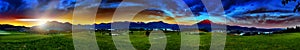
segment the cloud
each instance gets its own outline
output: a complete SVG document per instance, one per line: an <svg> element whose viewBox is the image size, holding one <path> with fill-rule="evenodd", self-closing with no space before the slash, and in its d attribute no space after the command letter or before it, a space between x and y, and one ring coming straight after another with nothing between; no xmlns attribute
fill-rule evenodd
<svg viewBox="0 0 300 50"><path fill-rule="evenodd" d="M9 10L10 6L11 5L7 2L0 0L0 13L3 12L5 12Z"/></svg>
<svg viewBox="0 0 300 50"><path fill-rule="evenodd" d="M295 25L299 25L298 20L295 20L299 18L299 13L297 13L293 12L294 7L297 3L296 2L292 2L286 5L281 4L281 0L222 0L222 3L224 7L226 19L229 20L227 23L234 24L242 25L247 26L262 26L278 24L282 25L280 26L268 26L271 27L278 27ZM210 19L213 21L217 22L221 22L224 20L220 20L223 18L219 18L211 16L210 15L211 18L208 17L205 6L204 6L200 0L183 0L184 2L185 3L180 2L177 0L138 0L140 1L144 1L143 3L135 2L128 2L130 3L125 2L126 5L123 7L142 6L150 6L158 8L159 9L152 8L150 8L154 10L148 10L151 11L155 11L159 10L163 12L165 15L181 19L185 21L189 21L193 20L193 17L197 17L195 18L200 21L204 19ZM114 8L118 7L118 3L120 2L116 2L112 3L106 3L99 7L106 8ZM194 15L186 13L186 9L187 10L190 8ZM184 6L184 5L188 5L188 8Z"/></svg>
<svg viewBox="0 0 300 50"><path fill-rule="evenodd" d="M57 9L62 10L67 10L71 8L74 8L74 6L76 2L76 0L61 0L57 7Z"/></svg>
<svg viewBox="0 0 300 50"><path fill-rule="evenodd" d="M281 4L281 0L222 0L223 7L225 11L226 15L223 15L229 20L228 23L249 26L263 26L271 24L280 24L284 26L298 25L299 24L297 19L299 19L300 15L297 13L293 12L293 10L297 2L290 2L289 4L285 5ZM32 10L36 10L34 11L36 12L32 14L37 14L42 13L46 11L47 12L51 15L57 16L62 15L68 12L71 12L73 8L79 6L88 8L95 7L99 6L99 9L114 9L118 7L121 2L121 0L102 0L102 3L98 6L97 3L90 0L84 0L75 3L76 0L0 0L0 13L6 12L4 13L19 14L26 14ZM144 6L153 7L146 10L147 11L157 11L154 13L158 13L165 14L161 16L167 16L169 17L182 19L182 21L192 21L194 17L199 21L201 20L208 19L209 15L207 14L205 6L202 4L201 0L182 0L185 2L182 2L178 0L135 0L137 1L127 2L122 2L125 4L121 7L142 7ZM213 18L212 21L220 22L222 18ZM54 4L50 4L54 2L58 2ZM53 9L49 9L50 6ZM189 11L193 11L190 14Z"/></svg>
<svg viewBox="0 0 300 50"><path fill-rule="evenodd" d="M235 18L235 20L231 22L235 22L234 23L239 25L250 26L266 27L282 27L291 26L295 26L300 24L300 20L297 19L300 19L300 15L296 13L285 13L277 12L273 12L271 13L258 13L246 14L233 17Z"/></svg>
<svg viewBox="0 0 300 50"><path fill-rule="evenodd" d="M32 9L36 8L39 4L38 0L24 0L20 1L23 3L18 7L16 8L17 10L15 11L22 11L30 9Z"/></svg>
<svg viewBox="0 0 300 50"><path fill-rule="evenodd" d="M298 19L300 18L299 13L297 13L293 12L294 6L297 4L294 2L284 6L285 5L281 4L281 0L248 0L250 1L245 1L236 3L236 2L231 3L231 5L226 7L230 7L229 8L224 10L226 10L226 15L227 15L231 18L230 23L234 22L233 23L233 24L245 26L263 27L271 28L274 27L280 27L293 26L298 25L300 24Z"/></svg>
<svg viewBox="0 0 300 50"><path fill-rule="evenodd" d="M115 8L119 7L119 5L121 2L107 3L103 2L105 3L101 3L100 6L100 8ZM144 6L144 5L136 3L128 2L124 2L122 3L127 5L123 6L124 7L129 7L140 6Z"/></svg>
<svg viewBox="0 0 300 50"><path fill-rule="evenodd" d="M76 0L0 0L0 12L4 12L2 13L2 17L15 15L24 16L21 18L33 18L37 16L37 17L44 16L49 16L53 17L55 16L59 16L71 11L74 6Z"/></svg>

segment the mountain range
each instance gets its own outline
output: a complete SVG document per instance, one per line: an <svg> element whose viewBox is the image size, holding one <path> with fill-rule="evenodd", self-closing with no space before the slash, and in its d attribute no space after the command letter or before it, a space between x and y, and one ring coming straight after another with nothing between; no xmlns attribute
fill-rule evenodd
<svg viewBox="0 0 300 50"><path fill-rule="evenodd" d="M219 28L216 26L221 26L225 27L226 25L226 30L229 31L233 31L254 32L269 32L285 30L284 28L276 28L270 29L260 28L250 27L234 26L223 24L218 24L213 22L209 20L204 20L202 21L192 25L187 25L171 24L160 21L156 22L151 22L147 23L141 22L121 22L105 23L89 25L73 25L70 23L63 23L55 21L47 22L47 23L43 25L35 26L31 27L31 29L43 30L55 30L64 31L68 31L72 30L72 26L84 26L82 27L80 28L90 28L85 26L95 26L96 31L97 30L101 30L118 29L136 29L151 30L156 29L165 30L169 29L170 30L182 30L195 29L204 30L208 32L212 31L212 28Z"/></svg>
<svg viewBox="0 0 300 50"><path fill-rule="evenodd" d="M275 28L271 29L261 28L250 27L234 26L222 24L213 23L212 21L208 20L204 20L202 21L192 25L186 25L170 24L160 21L156 22L143 23L145 22L119 22L107 23L95 24L95 28L98 29L110 29L112 24L118 26L122 26L120 27L114 28L116 29L127 28L125 27L132 29L164 29L166 28L176 30L180 30L180 28L183 29L191 29L193 28L200 29L204 30L203 29L208 31L212 31L211 28L213 27L220 26L224 26L225 28L225 25L228 31L234 31L232 30L239 31L257 31L264 32L277 31L284 30L284 28ZM129 24L129 28L128 26L124 26L124 24Z"/></svg>

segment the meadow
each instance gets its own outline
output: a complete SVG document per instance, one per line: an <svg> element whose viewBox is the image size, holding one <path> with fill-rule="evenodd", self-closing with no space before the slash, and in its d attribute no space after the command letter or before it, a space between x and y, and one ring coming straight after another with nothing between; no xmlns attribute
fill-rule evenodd
<svg viewBox="0 0 300 50"><path fill-rule="evenodd" d="M53 34L49 35L35 34L26 33L18 32L6 32L11 34L0 34L0 49L3 50L74 50L74 47L72 41L72 35L67 33L61 34ZM287 33L283 34L279 34L265 35L243 36L236 36L228 35L227 37L225 50L300 50L300 33ZM149 49L151 45L149 42L148 37L143 33L145 32L134 32L130 36L132 45L138 50L147 50ZM100 50L116 50L112 39L111 36L103 34L100 32L96 32L97 41L99 46ZM167 39L167 45L166 50L179 50L180 48L180 35L176 34L176 32L168 32L170 33L166 33ZM211 33L201 33L200 37L199 37L201 41L199 46L201 50L209 50L210 47Z"/></svg>

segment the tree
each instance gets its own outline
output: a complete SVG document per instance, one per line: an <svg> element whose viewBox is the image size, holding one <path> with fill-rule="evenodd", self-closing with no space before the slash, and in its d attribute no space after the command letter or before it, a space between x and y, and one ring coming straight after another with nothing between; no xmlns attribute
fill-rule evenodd
<svg viewBox="0 0 300 50"><path fill-rule="evenodd" d="M293 11L295 12L299 12L300 10L300 2L296 0L282 0L282 4L285 5L291 2L298 2L298 3L295 7Z"/></svg>

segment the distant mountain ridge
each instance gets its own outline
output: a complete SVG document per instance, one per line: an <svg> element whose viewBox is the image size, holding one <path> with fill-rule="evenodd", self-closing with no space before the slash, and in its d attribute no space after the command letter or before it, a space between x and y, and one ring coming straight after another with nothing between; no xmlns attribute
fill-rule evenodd
<svg viewBox="0 0 300 50"><path fill-rule="evenodd" d="M163 28L167 28L175 30L180 30L179 26L180 27L182 27L184 29L195 28L191 26L195 26L199 27L195 29L204 29L209 31L213 31L211 29L211 27L215 27L213 26L212 25L212 24L220 26L226 26L227 30L230 31L234 30L247 31L276 31L283 30L283 28L279 28L269 29L261 28L249 27L233 26L222 24L218 24L211 22L213 21L208 20L204 20L202 21L201 21L195 24L191 25L185 25L171 24L165 23L161 21L155 22L143 23L145 22L116 22L112 23L100 24L95 24L96 29L107 29L111 27L111 24L125 23L130 24L129 27L129 28L134 29L149 28L147 29Z"/></svg>
<svg viewBox="0 0 300 50"><path fill-rule="evenodd" d="M215 25L220 26L226 26L228 32L229 31L263 31L261 32L270 31L275 31L284 30L279 28L277 29L267 29L261 28L249 27L233 26L221 24L217 24L212 22L213 21L208 20L205 20L201 21L195 24L191 25L186 25L170 24L160 21L156 22L143 23L145 22L121 22L105 23L97 24L93 24L95 27L95 29L100 30L117 29L141 29L148 30L159 29L164 30L169 29L173 30L188 29L199 29L203 30L212 31L211 28L214 27L215 27ZM47 26L47 28L56 29L60 28L63 29L70 28L71 24L69 23L52 22L48 22L48 24L45 24L50 26ZM112 28L112 25L114 25L114 28ZM57 24L52 24L50 23L55 23ZM92 26L90 25L85 25L88 26ZM212 24L214 24L214 25L213 27ZM44 25L43 27L45 27ZM116 26L118 27L115 27ZM196 26L198 27L195 27Z"/></svg>

